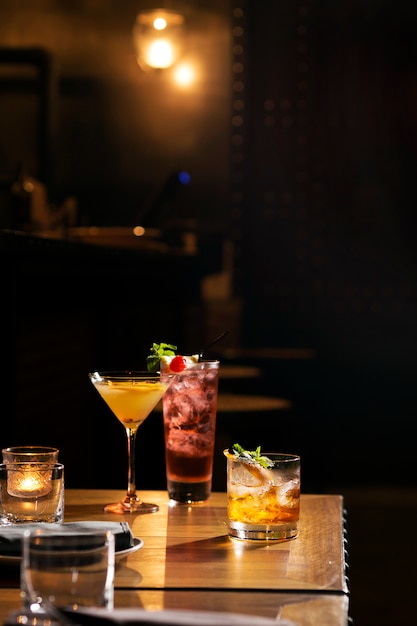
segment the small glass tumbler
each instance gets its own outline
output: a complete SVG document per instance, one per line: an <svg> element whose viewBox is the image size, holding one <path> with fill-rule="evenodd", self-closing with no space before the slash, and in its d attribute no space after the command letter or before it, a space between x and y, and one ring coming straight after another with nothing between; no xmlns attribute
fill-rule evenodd
<svg viewBox="0 0 417 626"><path fill-rule="evenodd" d="M56 523L64 522L64 465L59 463L1 463L0 468L0 524L4 525L39 522Z"/></svg>
<svg viewBox="0 0 417 626"><path fill-rule="evenodd" d="M226 449L224 453L227 458L227 499L228 532L230 537L246 540L285 540L297 537L299 530L300 492L300 457L294 454L274 453L262 453L272 461L271 467L264 467L258 463L246 461L238 457L234 457Z"/></svg>
<svg viewBox="0 0 417 626"><path fill-rule="evenodd" d="M163 411L167 488L170 501L191 504L207 500L211 494L218 394L219 361L212 360L194 363L176 375L162 399ZM162 363L161 370L165 371Z"/></svg>
<svg viewBox="0 0 417 626"><path fill-rule="evenodd" d="M43 527L25 532L23 538L23 556L21 564L21 586L24 609L57 616L55 611L70 610L76 611L79 607L99 607L109 609L114 609L115 537L111 531L63 531Z"/></svg>
<svg viewBox="0 0 417 626"><path fill-rule="evenodd" d="M3 463L57 463L59 451L57 448L44 446L15 446L2 449L2 455Z"/></svg>

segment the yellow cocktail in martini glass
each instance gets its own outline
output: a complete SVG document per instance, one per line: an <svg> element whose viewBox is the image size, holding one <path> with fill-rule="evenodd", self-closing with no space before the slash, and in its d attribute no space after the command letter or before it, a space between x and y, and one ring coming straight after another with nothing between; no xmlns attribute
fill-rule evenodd
<svg viewBox="0 0 417 626"><path fill-rule="evenodd" d="M100 395L126 430L127 440L128 466L128 481L127 494L121 502L110 504L105 507L105 511L118 514L123 514L128 512L141 513L153 512L158 510L157 504L143 503L136 492L135 467L135 442L138 428L153 410L171 383L172 376L156 373L128 371L94 372L89 374L90 380Z"/></svg>

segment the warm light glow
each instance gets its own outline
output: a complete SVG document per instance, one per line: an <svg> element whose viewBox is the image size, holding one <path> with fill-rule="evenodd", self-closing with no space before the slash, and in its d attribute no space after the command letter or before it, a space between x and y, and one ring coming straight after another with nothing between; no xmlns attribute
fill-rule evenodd
<svg viewBox="0 0 417 626"><path fill-rule="evenodd" d="M32 470L25 468L13 470L9 469L9 477L7 489L9 495L16 497L37 498L43 497L50 493L52 487L51 483L52 477L52 472L43 470L36 467Z"/></svg>
<svg viewBox="0 0 417 626"><path fill-rule="evenodd" d="M194 82L195 78L195 72L192 66L188 64L181 64L176 67L174 73L174 79L176 83L180 86L184 86L184 87L188 86Z"/></svg>
<svg viewBox="0 0 417 626"><path fill-rule="evenodd" d="M156 30L163 30L167 27L167 23L165 19L161 17L154 19L153 25Z"/></svg>
<svg viewBox="0 0 417 626"><path fill-rule="evenodd" d="M181 51L183 36L182 30L184 19L182 15L165 9L154 9L156 10L139 13L137 16L135 25L133 29L133 39L138 63L142 69L157 68L167 68L173 65L179 57Z"/></svg>
<svg viewBox="0 0 417 626"><path fill-rule="evenodd" d="M23 477L23 478L19 484L19 491L22 493L32 493L37 490L39 489L39 484L40 484L36 477L31 475L30 475Z"/></svg>
<svg viewBox="0 0 417 626"><path fill-rule="evenodd" d="M170 42L164 39L160 39L153 42L149 47L146 54L146 61L149 66L157 68L165 68L169 67L173 64L174 56L174 51L172 46Z"/></svg>
<svg viewBox="0 0 417 626"><path fill-rule="evenodd" d="M135 226L133 229L133 234L138 237L142 236L145 234L145 230L144 227L140 226Z"/></svg>

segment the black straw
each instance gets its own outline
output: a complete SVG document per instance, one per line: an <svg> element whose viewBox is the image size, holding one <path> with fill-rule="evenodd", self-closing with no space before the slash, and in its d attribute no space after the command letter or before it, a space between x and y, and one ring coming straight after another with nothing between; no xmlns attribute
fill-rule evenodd
<svg viewBox="0 0 417 626"><path fill-rule="evenodd" d="M201 350L199 354L199 360L201 360L202 359L204 354L207 350L207 349L211 347L223 338L228 334L230 333L230 330L226 330L218 336Z"/></svg>

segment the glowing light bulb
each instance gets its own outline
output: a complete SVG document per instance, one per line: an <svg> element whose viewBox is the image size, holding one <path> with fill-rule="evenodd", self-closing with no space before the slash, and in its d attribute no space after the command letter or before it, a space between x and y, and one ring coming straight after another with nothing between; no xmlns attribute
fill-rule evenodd
<svg viewBox="0 0 417 626"><path fill-rule="evenodd" d="M163 30L167 27L167 23L165 19L161 17L159 17L154 20L153 25L156 30Z"/></svg>
<svg viewBox="0 0 417 626"><path fill-rule="evenodd" d="M184 18L181 14L171 11L163 9L155 9L157 10L145 11L138 14L133 29L133 39L138 63L142 69L155 68L167 68L174 64L180 55L183 43L183 28Z"/></svg>
<svg viewBox="0 0 417 626"><path fill-rule="evenodd" d="M151 44L149 48L147 57L149 65L153 67L160 68L166 68L173 64L173 50L171 45L169 41L162 39L158 39Z"/></svg>

